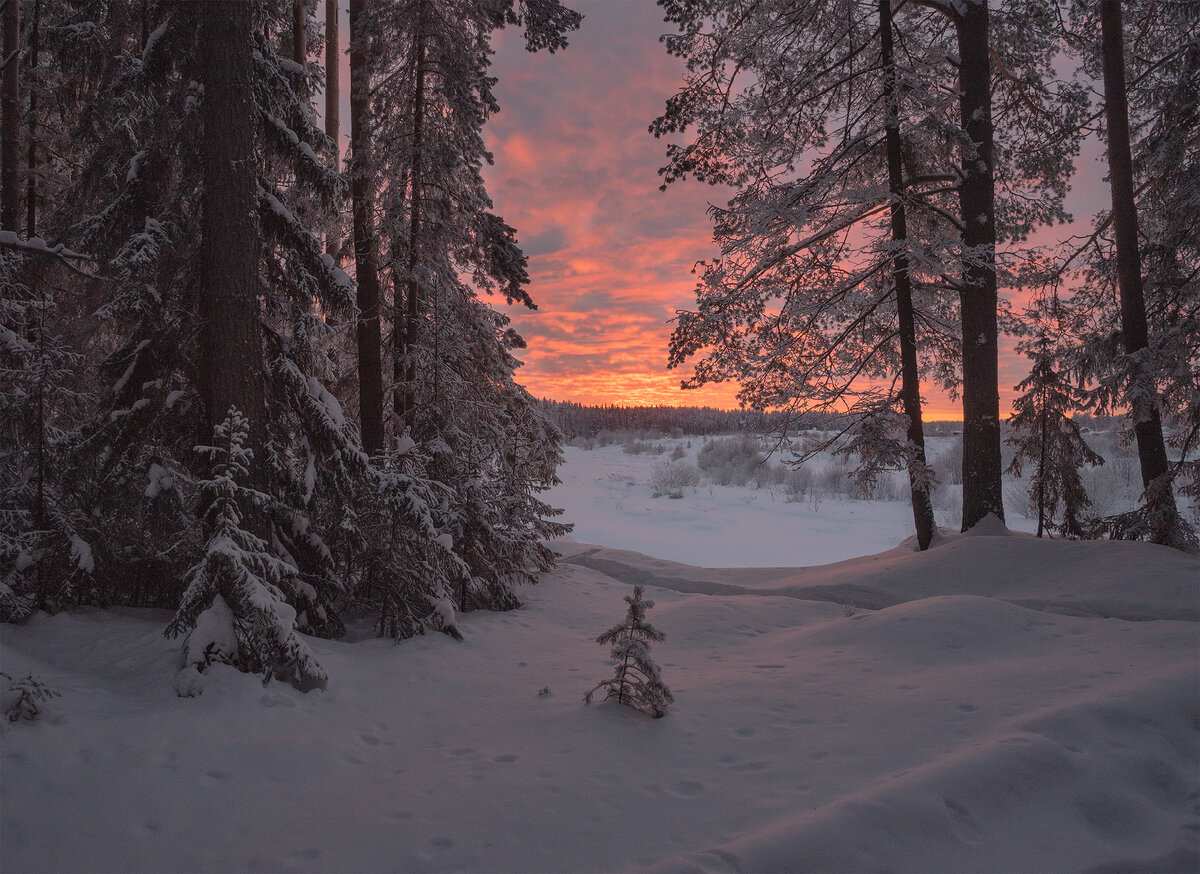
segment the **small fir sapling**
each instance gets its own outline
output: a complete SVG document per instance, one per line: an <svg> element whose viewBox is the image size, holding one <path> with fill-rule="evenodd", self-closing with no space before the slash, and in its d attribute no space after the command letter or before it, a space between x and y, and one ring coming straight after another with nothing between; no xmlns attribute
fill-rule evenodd
<svg viewBox="0 0 1200 874"><path fill-rule="evenodd" d="M243 671L264 674L264 683L272 677L284 679L304 691L326 687L327 676L295 631L296 610L288 603L279 585L297 572L295 567L272 553L268 543L247 528L253 521L242 514L260 513L270 499L265 494L241 484L249 478L253 454L247 445L250 424L237 408L231 407L225 421L214 427L214 446L196 447L214 460L211 477L200 482L206 528L210 531L202 558L188 573L188 585L175 616L164 633L170 637L186 635L184 648L185 670L190 667L202 672L215 661L230 663ZM193 694L191 684L181 684L179 694Z"/></svg>
<svg viewBox="0 0 1200 874"><path fill-rule="evenodd" d="M1085 442L1078 426L1070 416L1070 411L1083 405L1081 394L1055 368L1054 351L1046 333L1041 333L1023 350L1032 360L1031 374L1016 387L1023 392L1014 402L1014 413L1009 420L1014 432L1006 441L1016 449L1008 470L1019 477L1025 464L1033 464L1029 488L1029 506L1037 512L1038 524L1037 536L1042 537L1045 529L1058 530L1071 539L1085 538L1088 534L1085 516L1090 503L1079 472L1083 464L1095 466L1105 463ZM1053 521L1061 505L1063 518L1057 524Z"/></svg>
<svg viewBox="0 0 1200 874"><path fill-rule="evenodd" d="M644 600L642 586L635 586L632 596L624 597L629 606L625 620L596 638L599 644L612 644L611 659L616 668L614 677L600 683L584 695L584 702L590 704L597 690L606 689L605 700L615 698L618 702L650 713L656 718L664 716L667 708L674 700L669 688L662 682L660 668L649 656L650 641L661 642L665 636L644 620L646 611L655 605L653 601Z"/></svg>
<svg viewBox="0 0 1200 874"><path fill-rule="evenodd" d="M16 722L20 720L36 720L42 713L39 703L54 697L60 697L60 693L50 688L30 674L18 680L5 672L0 672L0 676L9 682L8 689L0 695L0 711L9 722Z"/></svg>

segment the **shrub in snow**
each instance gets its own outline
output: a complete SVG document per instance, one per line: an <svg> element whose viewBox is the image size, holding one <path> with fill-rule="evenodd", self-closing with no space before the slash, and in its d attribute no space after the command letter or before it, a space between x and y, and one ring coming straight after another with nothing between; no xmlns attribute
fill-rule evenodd
<svg viewBox="0 0 1200 874"><path fill-rule="evenodd" d="M651 470L650 484L653 490L653 497L665 496L676 499L683 498L685 488L695 486L699 481L699 470L690 464L676 460L675 461L655 462Z"/></svg>
<svg viewBox="0 0 1200 874"><path fill-rule="evenodd" d="M764 464L765 459L756 439L748 434L738 437L708 441L703 445L697 455L697 462L700 468L709 474L716 485L730 485L743 486L754 477L757 469Z"/></svg>
<svg viewBox="0 0 1200 874"><path fill-rule="evenodd" d="M654 602L643 599L643 587L635 585L633 595L624 597L629 606L625 621L597 637L598 644L612 644L611 658L616 670L613 678L603 681L584 695L585 702L590 704L597 690L605 690L605 700L615 698L618 702L650 713L656 718L662 717L673 700L670 690L662 681L660 667L649 657L650 642L661 642L665 636L644 620L646 611L654 606Z"/></svg>
<svg viewBox="0 0 1200 874"><path fill-rule="evenodd" d="M697 463L700 469L707 473L714 484L726 486L745 486L751 483L756 489L783 482L787 470L781 465L769 463L756 437L746 434L736 437L706 441L697 454Z"/></svg>
<svg viewBox="0 0 1200 874"><path fill-rule="evenodd" d="M210 478L200 481L204 519L209 534L201 560L188 571L188 586L176 613L164 634L171 637L186 634L184 648L185 666L202 671L215 661L227 662L242 670L284 679L301 689L324 688L328 678L295 631L296 610L287 602L279 584L297 571L295 567L275 555L264 540L244 527L244 513L259 513L269 499L261 493L240 483L248 478L252 454L247 445L249 422L236 408L231 408L224 422L214 428L214 445L197 448L214 460Z"/></svg>
<svg viewBox="0 0 1200 874"><path fill-rule="evenodd" d="M962 485L962 473L963 447L961 437L957 437L951 445L934 459L931 465L936 477L939 484Z"/></svg>
<svg viewBox="0 0 1200 874"><path fill-rule="evenodd" d="M1083 405L1083 394L1054 368L1054 351L1046 334L1041 333L1025 351L1033 360L1031 372L1017 387L1022 393L1014 402L1014 414L1008 419L1015 432L1006 441L1016 449L1008 469L1017 476L1021 476L1023 465L1031 467L1028 502L1038 521L1037 536L1041 537L1046 529L1056 530L1073 539L1087 536L1090 526L1085 519L1090 502L1080 475L1080 468L1085 464L1095 466L1103 464L1104 460L1086 444L1078 426L1068 414ZM1060 506L1062 510L1061 522L1054 523Z"/></svg>
<svg viewBox="0 0 1200 874"><path fill-rule="evenodd" d="M0 672L0 676L8 681L8 687L0 696L0 711L9 722L15 722L21 720L36 720L41 714L39 703L54 697L60 697L60 693L47 687L31 675L17 680L5 672Z"/></svg>
<svg viewBox="0 0 1200 874"><path fill-rule="evenodd" d="M814 479L813 469L808 465L788 469L784 477L785 501L789 503L797 502L812 494Z"/></svg>
<svg viewBox="0 0 1200 874"><path fill-rule="evenodd" d="M634 455L647 454L659 455L665 450L661 444L638 440L631 437L627 439L622 448L625 453Z"/></svg>

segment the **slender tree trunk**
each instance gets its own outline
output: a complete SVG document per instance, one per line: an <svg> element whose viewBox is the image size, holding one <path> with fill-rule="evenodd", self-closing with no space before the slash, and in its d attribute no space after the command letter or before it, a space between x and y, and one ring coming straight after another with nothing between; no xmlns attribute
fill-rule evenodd
<svg viewBox="0 0 1200 874"><path fill-rule="evenodd" d="M206 55L201 64L204 80L202 159L203 195L202 239L200 247L200 367L198 385L210 428L224 420L230 407L236 407L247 417L256 461L260 461L265 431L265 406L262 379L262 337L259 319L258 278L259 241L256 220L257 208L254 139L255 115L251 99L252 67L252 18L250 5L240 0L212 0L195 5Z"/></svg>
<svg viewBox="0 0 1200 874"><path fill-rule="evenodd" d="M30 74L27 158L26 207L26 237L31 238L36 237L37 216L38 180L37 129L38 111L39 41L41 0L36 0L30 32L29 64Z"/></svg>
<svg viewBox="0 0 1200 874"><path fill-rule="evenodd" d="M905 413L909 421L907 433L911 454L908 466L912 507L919 548L925 551L931 542L935 525L931 498L929 492L920 392L912 286L907 253L898 245L893 261L893 278L896 294L901 360L901 396ZM887 115L885 128L889 186L891 195L890 216L893 243L902 244L907 241L906 213L903 194L902 152L893 50L891 0L879 0L885 102Z"/></svg>
<svg viewBox="0 0 1200 874"><path fill-rule="evenodd" d="M325 131L334 144L335 167L340 163L339 143L340 131L340 76L339 21L338 0L326 0L325 9L325 77L326 81L325 100Z"/></svg>
<svg viewBox="0 0 1200 874"><path fill-rule="evenodd" d="M1038 522L1037 537L1042 538L1045 526L1046 506L1045 498L1046 486L1046 459L1048 432L1047 410L1048 406L1047 400L1043 395L1041 399L1040 416L1040 433L1039 458L1037 471L1038 481L1037 497L1038 501Z"/></svg>
<svg viewBox="0 0 1200 874"><path fill-rule="evenodd" d="M990 89L989 22L987 0L965 0L956 23L960 61L958 74L961 123L974 148L965 148L961 168L960 207L963 226L964 266L960 296L962 339L963 400L963 498L962 531L968 529L990 514L1004 521L999 420L997 282L995 267L995 230L993 136Z"/></svg>
<svg viewBox="0 0 1200 874"><path fill-rule="evenodd" d="M326 0L325 9L325 103L324 125L326 134L332 142L332 164L336 171L341 169L340 138L340 75L341 57L339 45L339 17L338 0ZM326 242L327 252L341 265L342 259L342 226L339 219Z"/></svg>
<svg viewBox="0 0 1200 874"><path fill-rule="evenodd" d="M1100 3L1103 71L1108 140L1108 158L1114 231L1116 242L1117 279L1123 344L1127 355L1134 356L1149 346L1148 328L1138 241L1138 221L1134 191L1124 63L1123 32L1121 4L1109 1ZM1170 484L1151 490L1151 483L1168 473L1169 464L1153 385L1147 376L1146 385L1135 384L1130 394L1130 402L1143 482L1150 511L1156 522L1150 538L1157 543L1171 543L1177 532L1178 514Z"/></svg>
<svg viewBox="0 0 1200 874"><path fill-rule="evenodd" d="M46 310L44 293L41 289L41 277L35 272L32 277L32 284L43 305L37 310L37 334L38 354L35 422L37 431L35 452L36 460L36 499L34 517L35 528L40 532L46 530L45 494L46 460L45 446L46 440L46 399L45 384L47 374L45 340L45 324ZM38 562L39 576L42 562Z"/></svg>
<svg viewBox="0 0 1200 874"><path fill-rule="evenodd" d="M293 40L293 61L303 67L307 59L307 34L305 0L293 0L293 26L292 30Z"/></svg>
<svg viewBox="0 0 1200 874"><path fill-rule="evenodd" d="M352 161L350 169L353 230L359 316L356 333L358 353L360 412L363 448L369 455L379 452L384 446L381 316L381 294L374 223L374 184L368 158L370 151L369 115L370 109L370 76L367 35L365 31L366 0L351 0L349 5L350 37L350 128Z"/></svg>
<svg viewBox="0 0 1200 874"><path fill-rule="evenodd" d="M403 333L396 329L394 337L397 344L394 365L396 376L396 385L393 403L399 415L412 426L415 412L415 387L417 371L417 347L420 306L420 284L416 276L420 263L420 242L423 201L422 197L425 100L425 10L422 3L414 38L414 55L416 67L413 112L413 135L410 177L410 214L407 293ZM404 371L402 380L400 372L402 364Z"/></svg>
<svg viewBox="0 0 1200 874"><path fill-rule="evenodd" d="M6 230L15 232L19 230L19 175L18 171L20 144L20 80L19 76L20 48L20 13L19 0L3 0L2 22L3 34L3 74L0 95L0 225Z"/></svg>

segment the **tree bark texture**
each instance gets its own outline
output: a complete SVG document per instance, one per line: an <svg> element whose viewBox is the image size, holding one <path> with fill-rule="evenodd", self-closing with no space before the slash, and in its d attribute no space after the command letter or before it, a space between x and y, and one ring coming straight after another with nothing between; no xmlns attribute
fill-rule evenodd
<svg viewBox="0 0 1200 874"><path fill-rule="evenodd" d="M254 140L255 112L251 100L252 66L252 21L250 5L240 0L212 0L195 5L205 54L201 67L204 82L202 164L204 194L200 254L200 363L198 385L210 428L224 420L230 407L237 407L249 420L251 443L258 461L265 433L262 336L259 318L258 269L260 246L256 217L257 207Z"/></svg>
<svg viewBox="0 0 1200 874"><path fill-rule="evenodd" d="M339 45L339 15L338 0L326 0L325 11L325 47L324 54L326 79L324 101L324 129L332 144L332 167L341 170L340 127L340 78L341 56ZM340 266L343 259L343 225L339 219L326 240L326 250Z"/></svg>
<svg viewBox="0 0 1200 874"><path fill-rule="evenodd" d="M397 329L393 335L399 341L394 360L396 387L393 402L399 416L403 417L411 426L416 404L415 389L417 370L416 351L419 327L420 303L420 284L417 278L417 271L420 265L420 239L422 223L424 169L423 158L425 102L425 17L423 3L414 36L415 80L413 114L413 134L410 179L410 222L409 235L407 295L402 333ZM402 362L404 366L403 380L400 373Z"/></svg>
<svg viewBox="0 0 1200 874"><path fill-rule="evenodd" d="M969 529L990 513L1004 521L998 379L997 281L995 267L995 229L993 135L990 90L989 25L987 0L965 0L956 24L960 62L958 74L961 123L973 147L964 147L959 192L963 229L964 265L960 298L962 337L963 401L963 498L962 531Z"/></svg>
<svg viewBox="0 0 1200 874"><path fill-rule="evenodd" d="M1121 331L1125 353L1132 356L1149 347L1148 328L1138 241L1138 223L1134 191L1124 61L1122 11L1119 2L1100 2L1102 57L1108 140L1108 157L1113 223L1116 245L1116 276L1120 302ZM1158 408L1151 389L1132 392L1131 407L1144 489L1148 488L1153 481L1167 473L1169 465ZM1154 542L1167 542L1171 537L1176 508L1170 486L1148 495L1163 504L1158 508L1173 524L1151 534Z"/></svg>
<svg viewBox="0 0 1200 874"><path fill-rule="evenodd" d="M293 61L301 66L305 65L307 58L307 34L305 0L293 0Z"/></svg>
<svg viewBox="0 0 1200 874"><path fill-rule="evenodd" d="M0 92L0 225L6 230L15 232L19 230L19 205L20 198L18 169L20 146L20 80L19 75L20 53L20 0L3 0L2 22L3 64L2 88Z"/></svg>
<svg viewBox="0 0 1200 874"><path fill-rule="evenodd" d="M384 394L382 377L381 294L374 223L374 186L368 158L370 151L370 74L368 52L368 38L365 32L366 0L351 0L349 7L350 39L350 129L352 161L350 168L353 232L359 316L356 331L358 355L360 414L363 448L370 455L383 449L385 439L383 419Z"/></svg>
<svg viewBox="0 0 1200 874"><path fill-rule="evenodd" d="M1038 519L1037 537L1042 538L1044 533L1046 518L1046 481L1048 426L1048 400L1043 393L1039 392L1040 416L1040 433L1039 456L1037 471L1038 483L1037 491Z"/></svg>
<svg viewBox="0 0 1200 874"><path fill-rule="evenodd" d="M38 188L38 174L39 168L37 146L39 51L41 0L35 0L33 16L30 29L29 48L29 95L26 196L26 237L31 238L36 237Z"/></svg>
<svg viewBox="0 0 1200 874"><path fill-rule="evenodd" d="M905 413L909 421L907 436L910 447L909 473L911 500L919 549L926 550L931 542L935 525L931 498L929 494L916 344L915 321L909 261L906 253L899 247L894 255L892 273L896 296L901 362L901 397ZM891 0L879 0L882 60L884 71L884 92L887 116L885 127L889 188L891 194L890 215L893 242L899 245L907 241L907 225L903 189L902 152L896 91L896 78L893 55Z"/></svg>
<svg viewBox="0 0 1200 874"><path fill-rule="evenodd" d="M326 79L325 102L325 131L334 144L335 167L340 160L339 147L340 125L340 76L339 19L338 0L326 0L325 11L325 75Z"/></svg>

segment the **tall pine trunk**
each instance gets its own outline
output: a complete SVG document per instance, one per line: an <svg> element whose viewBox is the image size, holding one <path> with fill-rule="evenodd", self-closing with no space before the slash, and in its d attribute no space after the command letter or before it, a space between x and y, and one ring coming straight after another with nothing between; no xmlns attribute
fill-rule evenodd
<svg viewBox="0 0 1200 874"><path fill-rule="evenodd" d="M293 0L293 50L292 57L293 61L303 67L307 58L307 34L305 0Z"/></svg>
<svg viewBox="0 0 1200 874"><path fill-rule="evenodd" d="M205 54L201 66L204 81L202 158L203 196L202 238L200 248L200 364L198 386L207 416L207 436L211 438L212 426L223 422L230 407L237 407L247 418L256 461L260 461L265 431L265 412L261 328L259 320L258 263L260 248L256 219L257 207L254 139L255 113L252 103L252 9L244 0L211 0L195 6Z"/></svg>
<svg viewBox="0 0 1200 874"><path fill-rule="evenodd" d="M968 529L990 514L1004 521L998 379L997 281L995 267L995 229L993 135L990 89L989 22L987 0L965 0L956 21L959 62L958 76L961 124L974 148L964 146L959 191L964 257L964 268L960 292L963 386L963 498L962 531Z"/></svg>
<svg viewBox="0 0 1200 874"><path fill-rule="evenodd" d="M366 0L351 0L349 7L350 41L350 80L351 194L358 313L357 335L360 412L363 448L369 454L379 453L384 444L381 316L381 295L374 221L374 182L368 157L370 153L370 66L366 28Z"/></svg>
<svg viewBox="0 0 1200 874"><path fill-rule="evenodd" d="M16 232L19 228L19 176L18 167L20 147L20 79L19 74L20 52L20 13L19 0L3 0L3 9L0 19L3 31L3 75L0 90L0 225L4 230Z"/></svg>
<svg viewBox="0 0 1200 874"><path fill-rule="evenodd" d="M324 129L332 144L332 165L336 171L341 169L340 132L340 74L341 56L339 46L339 17L338 0L325 0L325 43L324 56L325 64ZM326 250L340 266L342 262L342 225L340 219L334 223L334 229L326 240Z"/></svg>
<svg viewBox="0 0 1200 874"><path fill-rule="evenodd" d="M1040 400L1040 432L1039 455L1037 471L1038 484L1037 489L1038 521L1037 537L1042 538L1044 533L1046 520L1046 497L1047 449L1049 418L1049 399L1045 390L1039 392Z"/></svg>
<svg viewBox="0 0 1200 874"><path fill-rule="evenodd" d="M36 237L39 163L37 148L37 139L39 67L39 56L40 24L42 0L35 0L33 16L30 29L29 46L29 95L26 196L26 237L31 238Z"/></svg>
<svg viewBox="0 0 1200 874"><path fill-rule="evenodd" d="M925 551L931 542L934 529L934 517L928 482L916 345L915 319L908 257L902 246L908 239L902 168L902 152L893 50L891 0L879 0L884 91L887 116L885 125L889 188L891 195L890 214L893 243L897 244L892 273L896 296L901 358L901 396L908 423L907 438L910 446L909 473L911 500L919 548Z"/></svg>
<svg viewBox="0 0 1200 874"><path fill-rule="evenodd" d="M394 333L395 350L394 363L396 385L393 403L397 413L412 425L415 412L415 388L417 372L417 347L420 307L420 284L416 276L420 263L420 240L422 221L424 172L423 153L424 148L426 23L425 7L422 3L414 36L415 81L413 111L413 135L410 168L410 214L407 293L402 332L397 329Z"/></svg>
<svg viewBox="0 0 1200 874"><path fill-rule="evenodd" d="M339 138L340 134L340 72L339 21L338 0L326 0L325 11L325 112L324 123L326 135L333 141L335 168L340 162Z"/></svg>
<svg viewBox="0 0 1200 874"><path fill-rule="evenodd" d="M1108 140L1108 158L1116 252L1116 275L1120 301L1121 332L1126 355L1134 356L1148 347L1148 328L1138 240L1138 222L1134 192L1124 61L1122 12L1119 2L1100 2L1103 71ZM1173 543L1178 527L1178 514L1170 484L1162 479L1153 490L1150 485L1167 474L1169 465L1153 384L1133 385L1130 402L1144 488L1152 521L1151 540L1157 543Z"/></svg>

